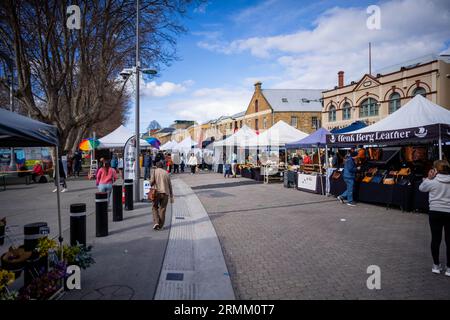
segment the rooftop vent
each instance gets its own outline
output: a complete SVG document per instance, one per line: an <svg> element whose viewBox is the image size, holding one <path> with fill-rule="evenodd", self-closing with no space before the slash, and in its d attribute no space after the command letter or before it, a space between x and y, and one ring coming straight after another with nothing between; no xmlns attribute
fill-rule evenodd
<svg viewBox="0 0 450 320"><path fill-rule="evenodd" d="M310 103L310 100L305 98L303 98L301 99L302 103Z"/></svg>
<svg viewBox="0 0 450 320"><path fill-rule="evenodd" d="M287 98L282 98L282 102L285 103L289 102L288 101Z"/></svg>

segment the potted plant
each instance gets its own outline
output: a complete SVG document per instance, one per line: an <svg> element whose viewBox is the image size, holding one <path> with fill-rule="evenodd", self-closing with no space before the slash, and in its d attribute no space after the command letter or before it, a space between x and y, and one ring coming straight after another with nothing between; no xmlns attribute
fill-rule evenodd
<svg viewBox="0 0 450 320"><path fill-rule="evenodd" d="M78 243L74 246L66 246L68 245L63 246L63 253L64 261L69 265L78 265L80 268L85 269L91 266L95 261L92 256L92 246L86 246L82 244Z"/></svg>
<svg viewBox="0 0 450 320"><path fill-rule="evenodd" d="M0 218L0 245L3 245L4 243L5 236L6 222L6 218L2 218L1 220Z"/></svg>
<svg viewBox="0 0 450 320"><path fill-rule="evenodd" d="M13 272L6 270L1 270L0 268L0 300L15 300L17 297L17 293L8 289L8 286L12 284L15 280L15 275Z"/></svg>
<svg viewBox="0 0 450 320"><path fill-rule="evenodd" d="M1 267L6 270L14 272L17 279L20 276L23 269L27 260L30 258L32 253L24 250L24 248L18 248L10 247L8 251L1 256Z"/></svg>

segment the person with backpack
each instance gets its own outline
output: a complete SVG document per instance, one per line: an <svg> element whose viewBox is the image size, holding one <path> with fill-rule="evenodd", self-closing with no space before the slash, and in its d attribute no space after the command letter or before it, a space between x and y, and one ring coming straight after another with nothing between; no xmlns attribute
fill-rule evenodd
<svg viewBox="0 0 450 320"><path fill-rule="evenodd" d="M117 173L115 169L111 168L110 163L109 161L104 159L103 162L103 166L98 170L96 178L96 184L98 188L99 192L106 192L108 195L108 204L109 202L112 190L112 186L113 184L117 179Z"/></svg>

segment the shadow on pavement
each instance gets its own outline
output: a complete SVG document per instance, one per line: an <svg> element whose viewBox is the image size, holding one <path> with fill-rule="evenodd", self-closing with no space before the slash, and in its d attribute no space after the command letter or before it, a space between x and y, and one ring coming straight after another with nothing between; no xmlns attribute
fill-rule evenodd
<svg viewBox="0 0 450 320"><path fill-rule="evenodd" d="M236 187L250 185L260 185L261 183L262 182L252 181L237 181L235 182L229 183L225 183L211 184L199 186L191 187L192 190L211 189L220 188L232 187Z"/></svg>

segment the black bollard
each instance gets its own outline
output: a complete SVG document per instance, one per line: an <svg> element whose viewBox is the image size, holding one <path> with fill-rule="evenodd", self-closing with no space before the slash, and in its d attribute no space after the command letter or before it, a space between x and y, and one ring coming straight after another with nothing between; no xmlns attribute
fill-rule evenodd
<svg viewBox="0 0 450 320"><path fill-rule="evenodd" d="M108 235L108 202L107 193L105 192L97 192L96 195L96 237L103 237Z"/></svg>
<svg viewBox="0 0 450 320"><path fill-rule="evenodd" d="M49 230L48 226L46 222L35 222L37 223L33 223L25 225L24 226L24 250L27 251L34 251L36 248L38 244L39 239L41 238L45 238L49 234Z"/></svg>
<svg viewBox="0 0 450 320"><path fill-rule="evenodd" d="M112 205L113 211L113 221L122 221L123 219L123 215L122 194L122 186L120 185L113 185L113 201Z"/></svg>
<svg viewBox="0 0 450 320"><path fill-rule="evenodd" d="M125 194L125 210L133 210L133 179L126 179L124 180Z"/></svg>
<svg viewBox="0 0 450 320"><path fill-rule="evenodd" d="M70 204L70 242L71 246L77 245L77 242L81 244L86 245L86 203L79 203L75 204Z"/></svg>

